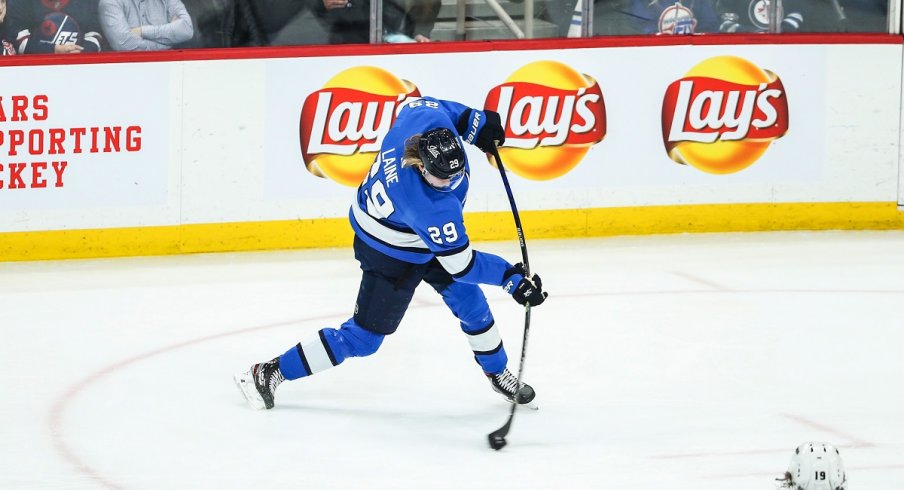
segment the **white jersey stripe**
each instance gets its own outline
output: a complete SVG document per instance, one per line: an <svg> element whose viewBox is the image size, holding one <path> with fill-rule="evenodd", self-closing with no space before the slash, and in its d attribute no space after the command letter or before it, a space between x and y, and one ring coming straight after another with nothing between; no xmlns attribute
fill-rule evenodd
<svg viewBox="0 0 904 490"><path fill-rule="evenodd" d="M403 248L415 248L428 250L427 246L421 238L417 234L403 232L387 227L383 225L356 205L352 205L351 208L356 222L364 231L379 240L391 246Z"/></svg>
<svg viewBox="0 0 904 490"><path fill-rule="evenodd" d="M442 256L437 255L436 257L445 270L454 276L467 268L471 262L472 254L473 253L472 248L469 246L460 252L452 255Z"/></svg>
<svg viewBox="0 0 904 490"><path fill-rule="evenodd" d="M467 337L472 350L476 352L485 352L494 350L499 346L502 340L498 329L495 324L485 332L475 335L467 334Z"/></svg>

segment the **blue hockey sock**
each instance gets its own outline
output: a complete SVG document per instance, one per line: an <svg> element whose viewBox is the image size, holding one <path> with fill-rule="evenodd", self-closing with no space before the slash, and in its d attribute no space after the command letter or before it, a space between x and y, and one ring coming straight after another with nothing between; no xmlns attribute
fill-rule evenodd
<svg viewBox="0 0 904 490"><path fill-rule="evenodd" d="M370 355L377 351L382 342L384 336L364 329L350 319L339 329L328 328L320 330L316 336L301 342L280 356L280 369L287 380L295 379L317 373L342 363L347 357L360 357Z"/></svg>
<svg viewBox="0 0 904 490"><path fill-rule="evenodd" d="M459 320L462 330L466 335L477 362L486 373L497 374L505 370L507 363L507 356L499 333L485 296L478 286L466 283L457 282L449 285L441 293L445 302Z"/></svg>

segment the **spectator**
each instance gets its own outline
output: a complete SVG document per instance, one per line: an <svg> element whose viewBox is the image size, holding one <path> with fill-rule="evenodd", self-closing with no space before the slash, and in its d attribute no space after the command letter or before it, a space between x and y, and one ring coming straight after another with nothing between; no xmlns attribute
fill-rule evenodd
<svg viewBox="0 0 904 490"><path fill-rule="evenodd" d="M619 35L644 34L687 34L719 32L720 22L716 14L713 0L686 0L685 2L664 0L613 0L600 10L598 17L595 11L594 31L600 34Z"/></svg>
<svg viewBox="0 0 904 490"><path fill-rule="evenodd" d="M777 13L782 20L778 26L779 32L796 32L801 30L804 22L804 14L797 0L784 0L772 6L772 0L719 0L718 5L721 20L720 31L729 33L770 32L770 23L773 12Z"/></svg>
<svg viewBox="0 0 904 490"><path fill-rule="evenodd" d="M325 42L333 44L370 43L370 0L235 0L234 14L230 24L233 30L230 40L231 45L249 45L254 46L280 44L321 44ZM441 6L441 0L383 0L383 12L384 42L429 42L431 33Z"/></svg>
<svg viewBox="0 0 904 490"><path fill-rule="evenodd" d="M888 28L888 2L885 0L848 0L841 2L846 20L846 24L844 32L887 32ZM902 15L899 11L898 16Z"/></svg>
<svg viewBox="0 0 904 490"><path fill-rule="evenodd" d="M537 5L536 17L547 21L556 25L557 33L557 37L567 37L569 28L576 11L580 11L582 7L577 5L577 0L561 0L547 2ZM608 3L613 0L594 0L594 16L595 18L603 3ZM519 4L524 0L514 0Z"/></svg>
<svg viewBox="0 0 904 490"><path fill-rule="evenodd" d="M807 5L813 22L808 22L807 31L812 32L887 32L888 1L884 0L800 0Z"/></svg>
<svg viewBox="0 0 904 490"><path fill-rule="evenodd" d="M182 0L193 22L194 30L194 35L192 39L192 47L205 48L222 48L231 46L231 38L234 33L235 20L234 2L230 0Z"/></svg>
<svg viewBox="0 0 904 490"><path fill-rule="evenodd" d="M323 0L233 0L232 5L232 15L227 17L227 23L232 30L229 40L231 46L262 46L275 44L326 44L326 36L320 27L320 23L312 17L305 19L305 14L309 15L323 8ZM306 32L308 27L314 27L314 32ZM300 19L306 23L302 25L297 24Z"/></svg>
<svg viewBox="0 0 904 490"><path fill-rule="evenodd" d="M4 24L7 12L7 5L6 0L0 0L0 55L5 56L16 54L15 48L12 43L7 40L6 26Z"/></svg>
<svg viewBox="0 0 904 490"><path fill-rule="evenodd" d="M441 0L384 0L384 9L390 9L389 16L384 11L384 42L431 42L430 36L441 8Z"/></svg>
<svg viewBox="0 0 904 490"><path fill-rule="evenodd" d="M103 32L112 49L116 51L146 51L171 49L191 40L194 32L190 16L181 0L100 0L99 7Z"/></svg>
<svg viewBox="0 0 904 490"><path fill-rule="evenodd" d="M15 37L14 42L18 54L45 53L70 54L101 51L104 43L99 23L98 4L97 0L8 0L9 16L7 32Z"/></svg>
<svg viewBox="0 0 904 490"><path fill-rule="evenodd" d="M427 42L441 5L440 0L383 0L383 23L385 38L388 42L409 41ZM315 13L326 25L329 35L329 42L333 44L343 44L366 43L370 42L370 0L324 0L316 6ZM405 36L400 38L399 33Z"/></svg>

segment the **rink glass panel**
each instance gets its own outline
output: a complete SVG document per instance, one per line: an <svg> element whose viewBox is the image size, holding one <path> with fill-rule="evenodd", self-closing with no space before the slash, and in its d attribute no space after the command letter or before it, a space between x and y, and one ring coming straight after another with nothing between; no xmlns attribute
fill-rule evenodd
<svg viewBox="0 0 904 490"><path fill-rule="evenodd" d="M428 39L432 41L461 41L638 35L679 35L725 33L900 33L902 0L684 0L680 2L660 0L383 0L373 4L367 0L353 0L344 7L325 8L331 0L183 0L195 24L195 37L185 48L221 48L225 47L403 43Z"/></svg>

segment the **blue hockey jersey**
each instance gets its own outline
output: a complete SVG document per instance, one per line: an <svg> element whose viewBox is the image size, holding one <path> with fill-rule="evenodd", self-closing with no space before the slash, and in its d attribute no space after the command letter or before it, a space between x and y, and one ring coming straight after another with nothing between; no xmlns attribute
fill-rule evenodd
<svg viewBox="0 0 904 490"><path fill-rule="evenodd" d="M455 125L461 115L473 109L458 103L426 97L406 102L383 141L380 150L370 171L358 189L356 202L350 208L350 222L357 236L371 247L393 258L412 263L425 263L436 257L442 266L458 281L477 284L502 285L504 272L512 265L500 257L472 249L463 221L463 210L469 186L470 168L466 155L463 174L454 179L448 188L434 188L426 182L416 167L403 165L402 159L406 141L413 136L435 128L446 128L460 137Z"/></svg>

